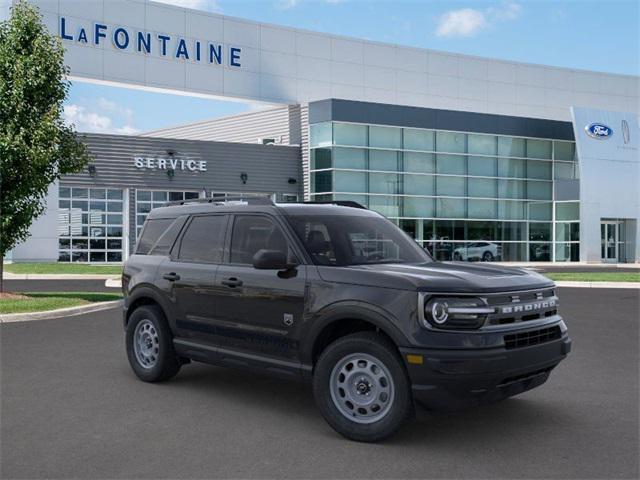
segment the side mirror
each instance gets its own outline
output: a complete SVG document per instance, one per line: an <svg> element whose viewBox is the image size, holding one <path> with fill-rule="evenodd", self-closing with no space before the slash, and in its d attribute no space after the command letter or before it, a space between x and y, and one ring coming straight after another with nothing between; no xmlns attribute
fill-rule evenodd
<svg viewBox="0 0 640 480"><path fill-rule="evenodd" d="M287 257L286 253L278 250L273 250L261 249L253 256L253 267L257 269L266 270L284 270L291 268L291 264L287 263Z"/></svg>

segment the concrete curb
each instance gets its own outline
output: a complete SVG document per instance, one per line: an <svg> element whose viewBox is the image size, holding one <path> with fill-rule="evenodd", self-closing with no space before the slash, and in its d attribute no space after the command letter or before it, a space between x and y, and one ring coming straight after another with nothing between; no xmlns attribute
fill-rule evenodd
<svg viewBox="0 0 640 480"><path fill-rule="evenodd" d="M110 288L120 288L122 287L122 283L121 278L110 278L105 281L105 287Z"/></svg>
<svg viewBox="0 0 640 480"><path fill-rule="evenodd" d="M95 312L112 308L121 305L123 300L113 300L115 301L96 302L85 305L78 306L40 312L36 312L9 314L0 315L0 324L16 322L42 320L57 318L66 317Z"/></svg>
<svg viewBox="0 0 640 480"><path fill-rule="evenodd" d="M3 279L6 280L98 280L119 278L119 275L107 274L16 274L4 272Z"/></svg>
<svg viewBox="0 0 640 480"><path fill-rule="evenodd" d="M556 287L584 288L596 288L619 289L640 289L640 282L601 282L579 281L555 281Z"/></svg>

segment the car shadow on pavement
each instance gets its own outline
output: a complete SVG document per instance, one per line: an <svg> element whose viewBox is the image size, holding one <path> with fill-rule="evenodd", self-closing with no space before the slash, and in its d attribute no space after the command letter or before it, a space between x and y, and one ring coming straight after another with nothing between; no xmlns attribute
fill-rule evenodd
<svg viewBox="0 0 640 480"><path fill-rule="evenodd" d="M570 411L570 405L529 397L525 395L509 398L501 402L449 412L433 412L418 408L415 417L409 420L401 430L387 442L396 445L421 445L437 443L439 447L450 443L458 447L462 444L471 445L489 442L493 437L503 442L507 439L524 440L535 430L542 430L577 423ZM281 379L246 371L197 364L185 365L177 376L165 385L190 392L211 396L252 413L257 411L286 416L294 413L300 422L309 421L310 425L322 424L321 414L315 405L311 385L291 380ZM328 427L318 429L317 436L340 438L341 437Z"/></svg>

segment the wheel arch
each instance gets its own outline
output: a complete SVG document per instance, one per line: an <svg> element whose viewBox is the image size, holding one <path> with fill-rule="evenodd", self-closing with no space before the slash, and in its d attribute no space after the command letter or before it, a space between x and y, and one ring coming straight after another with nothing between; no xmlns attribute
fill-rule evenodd
<svg viewBox="0 0 640 480"><path fill-rule="evenodd" d="M397 325L393 318L388 312L380 311L373 306L356 303L347 303L333 306L313 322L313 326L303 341L302 352L306 353L302 361L310 365L314 365L323 349L330 343L343 336L360 331L375 331L379 332L389 339L396 347L409 344L406 338Z"/></svg>
<svg viewBox="0 0 640 480"><path fill-rule="evenodd" d="M164 315L170 328L174 331L169 313L170 311L168 304L155 289L149 286L142 285L139 286L128 295L126 302L126 312L124 318L124 326L126 329L129 319L134 311L141 306L146 305L155 305L159 307Z"/></svg>

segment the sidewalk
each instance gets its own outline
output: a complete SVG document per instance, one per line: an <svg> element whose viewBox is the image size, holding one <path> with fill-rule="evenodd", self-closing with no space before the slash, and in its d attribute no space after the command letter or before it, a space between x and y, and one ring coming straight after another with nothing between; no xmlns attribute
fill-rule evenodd
<svg viewBox="0 0 640 480"><path fill-rule="evenodd" d="M107 274L16 274L4 271L3 276L3 280L96 280L119 279L121 275Z"/></svg>
<svg viewBox="0 0 640 480"><path fill-rule="evenodd" d="M598 282L594 281L555 281L556 287L567 288L610 288L619 289L640 289L640 282L610 282L602 281Z"/></svg>
<svg viewBox="0 0 640 480"><path fill-rule="evenodd" d="M595 270L604 269L640 269L640 263L598 263L576 262L492 262L492 264L508 267L515 267L536 269L539 268L547 268L560 269L564 268L568 269L577 268L586 268Z"/></svg>

